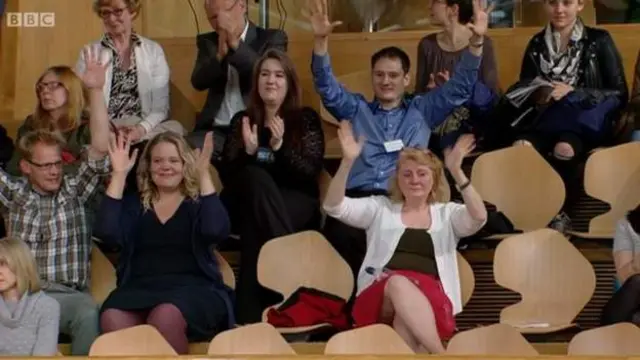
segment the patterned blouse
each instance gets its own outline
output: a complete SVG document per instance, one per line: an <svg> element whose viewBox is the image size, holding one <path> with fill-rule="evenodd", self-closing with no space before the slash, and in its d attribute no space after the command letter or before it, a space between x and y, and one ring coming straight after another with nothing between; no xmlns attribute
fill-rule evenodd
<svg viewBox="0 0 640 360"><path fill-rule="evenodd" d="M113 74L108 109L109 119L116 120L134 116L142 117L142 112L138 84L136 60L134 48L142 44L137 34L132 33L131 37L132 48L130 54L130 64L128 69L123 69L122 66L123 61L120 57L112 40L109 35L105 34L101 41L101 45L112 50L113 56Z"/></svg>

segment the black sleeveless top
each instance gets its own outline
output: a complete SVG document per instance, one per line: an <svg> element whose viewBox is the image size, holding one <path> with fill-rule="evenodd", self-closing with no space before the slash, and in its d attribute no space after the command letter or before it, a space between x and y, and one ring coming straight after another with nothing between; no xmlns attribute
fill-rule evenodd
<svg viewBox="0 0 640 360"><path fill-rule="evenodd" d="M410 270L439 277L435 254L434 245L431 236L426 229L421 229L407 228L400 238L397 246L391 260L387 263L386 268L392 270Z"/></svg>

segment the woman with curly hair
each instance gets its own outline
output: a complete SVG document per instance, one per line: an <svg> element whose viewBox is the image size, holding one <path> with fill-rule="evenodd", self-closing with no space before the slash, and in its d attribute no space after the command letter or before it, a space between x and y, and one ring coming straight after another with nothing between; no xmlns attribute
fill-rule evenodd
<svg viewBox="0 0 640 360"><path fill-rule="evenodd" d="M117 272L117 287L102 304L100 319L101 331L110 332L142 324L154 326L179 354L187 354L189 340L196 341L210 340L218 331L227 329L234 323L230 288L224 284L214 253L215 245L228 237L230 224L227 213L219 199L212 181L209 162L213 151L212 135L208 133L202 151L194 152L181 136L166 131L152 138L144 149L137 171L139 193L131 192L123 196L126 179L136 160L137 149L130 154L130 141L121 136L112 141L109 153L112 165L112 176L95 225L94 235L110 246L119 246L122 250Z"/></svg>

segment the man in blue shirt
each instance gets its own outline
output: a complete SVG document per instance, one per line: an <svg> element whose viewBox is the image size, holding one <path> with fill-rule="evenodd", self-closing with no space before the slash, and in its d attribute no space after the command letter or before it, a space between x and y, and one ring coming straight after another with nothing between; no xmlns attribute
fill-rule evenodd
<svg viewBox="0 0 640 360"><path fill-rule="evenodd" d="M474 20L469 25L469 50L464 53L451 79L442 86L424 95L408 96L405 91L410 82L410 59L404 51L396 47L387 47L375 53L371 58L372 80L375 97L370 103L362 95L351 93L339 83L332 72L328 50L328 36L340 22L329 22L326 0L315 0L306 13L312 27L315 39L312 63L312 70L316 90L321 97L325 108L336 118L351 122L355 136L364 136L366 141L360 158L355 162L347 183L347 197L360 197L387 193L389 179L394 174L399 151L404 147L427 148L431 130L441 124L454 109L466 103L472 95L477 78L482 55L483 37L487 29L488 13L492 10L481 7L478 0L474 0ZM366 244L363 231L351 228L329 217L325 225L325 235L357 274L363 258Z"/></svg>

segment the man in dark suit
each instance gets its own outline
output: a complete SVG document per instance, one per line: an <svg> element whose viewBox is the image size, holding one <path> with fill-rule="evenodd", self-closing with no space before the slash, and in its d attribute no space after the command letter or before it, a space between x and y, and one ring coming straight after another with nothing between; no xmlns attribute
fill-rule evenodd
<svg viewBox="0 0 640 360"><path fill-rule="evenodd" d="M207 100L196 121L194 132L187 137L194 146L200 147L206 132L213 131L215 148L212 161L218 159L222 152L230 121L234 114L245 109L245 104L251 88L254 64L267 49L274 48L287 51L287 36L284 31L276 29L263 29L250 22L247 18L247 0L205 0L205 9L210 23L214 31L197 36L198 53L191 79L192 86L199 91L208 90Z"/></svg>

